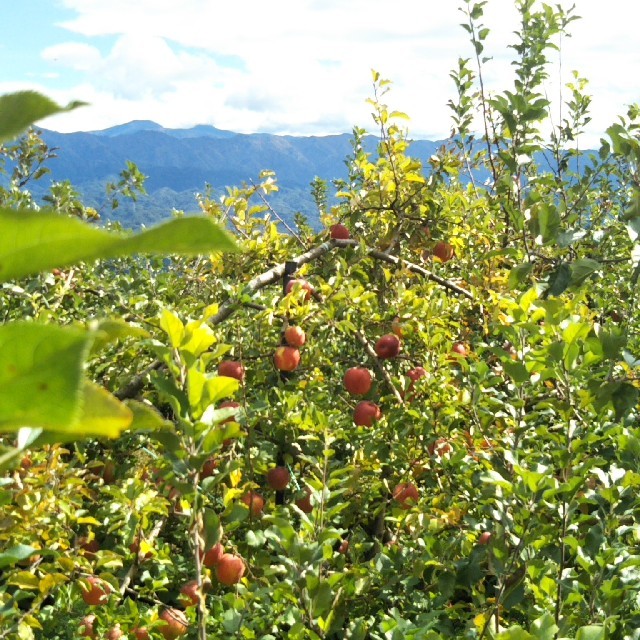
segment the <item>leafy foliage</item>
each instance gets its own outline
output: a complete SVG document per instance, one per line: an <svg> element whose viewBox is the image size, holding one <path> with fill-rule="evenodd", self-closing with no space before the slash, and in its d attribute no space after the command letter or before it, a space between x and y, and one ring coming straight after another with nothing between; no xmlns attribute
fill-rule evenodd
<svg viewBox="0 0 640 640"><path fill-rule="evenodd" d="M329 206L326 182L314 180L312 193L327 230L317 234L303 222L288 228L269 201L278 188L274 173L265 170L257 182L230 188L220 199L206 192L199 201L205 220L182 220L186 241L180 245L177 224L136 236L109 233L66 218L54 218L61 228L82 229L88 240L67 261L105 259L28 277L26 270L9 275L0 302L5 324L0 329L0 410L6 471L0 485L3 514L0 595L1 637L76 638L88 613L97 638L115 627L130 636L144 626L155 639L163 636L167 608L185 610L188 637L393 639L400 638L634 638L638 625L638 367L640 363L637 309L640 144L637 107L610 128L599 155L577 168L579 136L589 116L583 81L574 76L564 122L545 137L550 102L543 90L552 52L573 19L572 12L518 0L522 24L515 43L514 86L501 94L485 95L482 78L490 30L482 24L484 2L462 2L477 67L461 58L455 71L454 134L425 167L412 156L405 115L385 105L390 84L375 73L371 106L379 140L376 154L363 147L364 129L354 129L348 179L334 184L339 205ZM223 248L216 233L202 243L189 237L191 224L227 226L243 250L188 258L193 251ZM279 370L272 359L291 324L304 330L300 365ZM346 391L342 376L353 366L370 370L374 384L361 397ZM353 411L364 398L382 412L369 426L355 425ZM380 336L400 336L400 354L381 358L375 349ZM25 225L54 215L22 212L5 217ZM88 578L102 579L104 602L93 604ZM351 239L332 239L328 230L338 220L350 229ZM140 257L136 252L180 249L188 256ZM270 471L277 467L288 486L273 490ZM119 433L115 440L76 437ZM487 184L475 183L476 170L485 170ZM477 113L484 135L472 133ZM234 577L222 567L245 567ZM119 253L103 248L107 235Z"/></svg>

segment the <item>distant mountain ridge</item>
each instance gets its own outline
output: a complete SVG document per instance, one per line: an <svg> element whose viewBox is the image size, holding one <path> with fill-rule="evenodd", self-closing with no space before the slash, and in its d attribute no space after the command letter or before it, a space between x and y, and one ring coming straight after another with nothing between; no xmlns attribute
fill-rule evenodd
<svg viewBox="0 0 640 640"><path fill-rule="evenodd" d="M32 188L36 197L47 189L51 181L69 180L81 193L86 204L98 207L104 202L104 186L124 169L127 161L133 161L147 178L146 187L149 195L134 203L124 203L114 213L103 211L103 217L113 217L127 226L135 227L169 217L173 208L192 212L197 210L195 193L204 191L206 183L222 194L224 188L257 179L262 170L276 171L280 192L272 199L273 207L290 222L296 211L302 211L316 228L319 223L310 191L310 183L316 175L328 181L348 176L345 161L352 151L351 144L352 135L347 133L327 136L284 136L261 133L244 134L218 129L209 125L200 125L186 129L169 129L149 120L138 120L98 131L65 133L43 130L42 137L49 146L56 149L56 158L48 164L52 172ZM426 161L442 143L426 140L413 142L411 154ZM374 150L378 140L371 135L366 141L366 146Z"/></svg>

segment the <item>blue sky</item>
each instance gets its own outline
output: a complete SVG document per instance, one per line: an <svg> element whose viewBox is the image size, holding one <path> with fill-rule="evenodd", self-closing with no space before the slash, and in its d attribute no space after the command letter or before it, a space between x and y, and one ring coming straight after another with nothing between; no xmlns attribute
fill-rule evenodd
<svg viewBox="0 0 640 640"><path fill-rule="evenodd" d="M172 128L208 123L223 129L316 135L348 131L355 125L370 128L371 67L393 82L389 105L410 115L409 129L414 137L446 138L451 127L446 103L453 95L449 73L459 57L473 54L460 25L459 0L394 0L239 0L0 0L3 27L0 31L0 93L25 88L39 89L62 103L79 98L92 105L42 123L60 131L99 129L135 119L150 119ZM640 20L640 4L633 0L574 0L582 19L571 26L573 37L563 41L562 66L555 66L547 90L554 98L574 67L591 81L586 90L593 95L592 124L585 141L592 145L628 103L640 101L640 37L636 34ZM518 26L513 0L488 0L484 22L491 30L486 53L493 57L484 77L490 90L509 88L513 75L507 46Z"/></svg>

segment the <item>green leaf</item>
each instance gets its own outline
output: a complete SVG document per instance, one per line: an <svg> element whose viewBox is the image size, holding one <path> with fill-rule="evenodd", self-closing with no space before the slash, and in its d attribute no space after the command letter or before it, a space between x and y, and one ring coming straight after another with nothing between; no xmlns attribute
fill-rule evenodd
<svg viewBox="0 0 640 640"><path fill-rule="evenodd" d="M191 217L176 219L134 235L112 232L89 225L75 218L66 217L47 211L15 210L0 208L0 282L31 275L46 270L64 267L80 262L143 253L179 254L190 255L212 251L233 251L237 248L230 236L206 217Z"/></svg>
<svg viewBox="0 0 640 640"><path fill-rule="evenodd" d="M554 640L556 634L559 629L554 620L553 615L546 613L534 621L531 626L531 630L536 640Z"/></svg>
<svg viewBox="0 0 640 640"><path fill-rule="evenodd" d="M509 275L508 284L511 289L515 289L525 281L531 272L533 268L533 263L524 263L516 266L512 268Z"/></svg>
<svg viewBox="0 0 640 640"><path fill-rule="evenodd" d="M502 364L506 373L517 383L521 383L529 381L530 378L530 374L524 365L520 362L514 362L505 360Z"/></svg>
<svg viewBox="0 0 640 640"><path fill-rule="evenodd" d="M584 626L578 629L576 636L576 640L605 640L605 629L603 626L595 625L587 625L589 626Z"/></svg>
<svg viewBox="0 0 640 640"><path fill-rule="evenodd" d="M162 416L154 407L139 401L131 400L125 400L124 404L132 412L132 421L129 429L137 431L151 431L159 429L163 429L172 428L173 424Z"/></svg>
<svg viewBox="0 0 640 640"><path fill-rule="evenodd" d="M571 266L572 275L571 282L572 285L577 285L581 284L589 277L602 268L602 265L598 262L592 259L584 258L575 261Z"/></svg>
<svg viewBox="0 0 640 640"><path fill-rule="evenodd" d="M133 420L133 412L125 404L121 402L106 390L91 382L85 381L81 403L82 410L79 419L61 430L79 435L90 435L115 438L119 436L121 431L129 427Z"/></svg>
<svg viewBox="0 0 640 640"><path fill-rule="evenodd" d="M0 327L0 430L14 429L25 426L40 427L53 430L64 430L76 421L79 415L83 375L83 362L93 337L91 333L73 328L22 322L14 322Z"/></svg>
<svg viewBox="0 0 640 640"><path fill-rule="evenodd" d="M76 101L70 103L65 107L60 106L49 98L35 91L22 91L0 96L0 143L16 137L36 121L56 114L70 111L87 103Z"/></svg>
<svg viewBox="0 0 640 640"><path fill-rule="evenodd" d="M16 563L24 560L39 552L39 550L27 545L21 544L10 548L0 554L0 569L4 567L16 564Z"/></svg>
<svg viewBox="0 0 640 640"><path fill-rule="evenodd" d="M549 289L548 290L549 294L553 296L557 296L564 292L569 285L571 280L571 269L569 264L565 263L561 263L549 277L548 282Z"/></svg>

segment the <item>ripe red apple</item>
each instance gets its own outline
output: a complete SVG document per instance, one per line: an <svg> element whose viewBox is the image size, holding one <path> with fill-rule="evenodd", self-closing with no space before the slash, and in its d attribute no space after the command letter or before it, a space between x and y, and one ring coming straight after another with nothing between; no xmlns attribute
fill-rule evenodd
<svg viewBox="0 0 640 640"><path fill-rule="evenodd" d="M80 553L86 557L90 561L94 560L96 556L96 552L100 550L100 545L96 539L89 540L87 537L81 537L79 540Z"/></svg>
<svg viewBox="0 0 640 640"><path fill-rule="evenodd" d="M253 517L257 517L262 515L263 510L265 502L263 497L260 494L253 491L250 491L242 496L241 501L249 507L250 512Z"/></svg>
<svg viewBox="0 0 640 640"><path fill-rule="evenodd" d="M216 576L219 582L229 586L238 583L242 577L245 571L245 565L243 559L239 556L232 554L224 553L215 567Z"/></svg>
<svg viewBox="0 0 640 640"><path fill-rule="evenodd" d="M416 486L411 483L399 483L393 490L393 498L400 503L403 509L408 509L419 500L419 494Z"/></svg>
<svg viewBox="0 0 640 640"><path fill-rule="evenodd" d="M175 608L166 608L159 614L159 619L167 623L158 629L166 640L175 640L179 637L186 634L188 630L188 620L183 611Z"/></svg>
<svg viewBox="0 0 640 640"><path fill-rule="evenodd" d="M353 418L355 425L362 426L371 427L374 421L379 420L382 414L380 408L374 403L370 401L360 401L354 410Z"/></svg>
<svg viewBox="0 0 640 640"><path fill-rule="evenodd" d="M273 361L276 368L281 371L290 372L295 370L300 365L300 353L297 348L289 346L281 346L276 349L273 357Z"/></svg>
<svg viewBox="0 0 640 640"><path fill-rule="evenodd" d="M291 279L287 284L285 291L286 295L290 293L298 286L305 291L304 299L307 301L311 298L311 296L314 292L313 288L307 280L301 279Z"/></svg>
<svg viewBox="0 0 640 640"><path fill-rule="evenodd" d="M397 356L400 350L401 342L397 335L393 334L386 334L377 341L374 349L379 358L384 359L392 358Z"/></svg>
<svg viewBox="0 0 640 640"><path fill-rule="evenodd" d="M369 392L371 388L373 379L369 370L363 367L354 367L346 370L343 380L344 385L347 391L352 395L363 395Z"/></svg>
<svg viewBox="0 0 640 640"><path fill-rule="evenodd" d="M452 452L452 448L449 442L444 438L438 438L427 446L427 450L431 456L443 457L448 454Z"/></svg>
<svg viewBox="0 0 640 640"><path fill-rule="evenodd" d="M81 580L82 596L85 603L89 605L101 605L106 603L110 594L113 589L109 583L96 576L90 576Z"/></svg>
<svg viewBox="0 0 640 640"><path fill-rule="evenodd" d="M289 325L285 330L284 335L285 340L289 346L294 347L300 347L304 345L306 340L306 336L304 331L301 327L293 325Z"/></svg>
<svg viewBox="0 0 640 640"><path fill-rule="evenodd" d="M490 541L492 536L491 532L487 531L483 531L485 532L482 532L477 541L478 544L483 546L489 544Z"/></svg>
<svg viewBox="0 0 640 640"><path fill-rule="evenodd" d="M340 545L338 549L338 552L342 554L346 554L348 552L349 546L349 542L347 539L343 539L345 540L342 540Z"/></svg>
<svg viewBox="0 0 640 640"><path fill-rule="evenodd" d="M305 487L305 495L301 498L295 500L295 504L302 512L306 514L310 514L313 510L313 506L311 502L311 497L309 489Z"/></svg>
<svg viewBox="0 0 640 640"><path fill-rule="evenodd" d="M134 628L132 631L133 635L135 636L136 640L150 640L150 636L148 631L146 627L143 627L139 628Z"/></svg>
<svg viewBox="0 0 640 640"><path fill-rule="evenodd" d="M345 225L340 223L330 226L330 237L333 239L338 239L345 240L350 238L350 233L348 229Z"/></svg>
<svg viewBox="0 0 640 640"><path fill-rule="evenodd" d="M184 604L186 606L196 606L199 602L200 598L197 580L192 580L183 585L180 591L181 596L180 599Z"/></svg>
<svg viewBox="0 0 640 640"><path fill-rule="evenodd" d="M275 490L280 491L284 490L288 485L290 481L290 474L286 467L278 466L267 471L266 478L267 482L270 487Z"/></svg>
<svg viewBox="0 0 640 640"><path fill-rule="evenodd" d="M228 360L224 360L219 364L218 369L218 375L237 379L241 382L244 380L245 374L244 368L241 362L237 361Z"/></svg>
<svg viewBox="0 0 640 640"><path fill-rule="evenodd" d="M413 392L415 384L418 380L426 376L427 374L426 370L422 367L418 366L408 371L406 375L410 378L411 381L407 389L407 399L410 400L413 398L414 394Z"/></svg>
<svg viewBox="0 0 640 640"><path fill-rule="evenodd" d="M93 614L88 614L82 619L81 624L81 631L80 633L81 637L92 638L96 638L94 627L96 616Z"/></svg>
<svg viewBox="0 0 640 640"><path fill-rule="evenodd" d="M446 263L454 257L454 251L453 246L446 242L440 241L434 247L432 252L434 256L438 258L441 262Z"/></svg>
<svg viewBox="0 0 640 640"><path fill-rule="evenodd" d="M240 408L241 405L237 402L227 400L229 401L224 401L218 405L218 409L229 408ZM237 413L233 416L232 416L221 422L221 424L225 424L230 422L237 421Z"/></svg>
<svg viewBox="0 0 640 640"><path fill-rule="evenodd" d="M457 342L453 344L451 351L454 358L462 357L460 358L466 358L468 354L467 348L465 344L461 342Z"/></svg>
<svg viewBox="0 0 640 640"><path fill-rule="evenodd" d="M117 625L110 629L105 636L106 640L120 640L124 635L119 625L115 624Z"/></svg>
<svg viewBox="0 0 640 640"><path fill-rule="evenodd" d="M222 543L218 543L211 548L203 555L203 564L209 568L213 568L218 562L224 553L224 549Z"/></svg>
<svg viewBox="0 0 640 640"><path fill-rule="evenodd" d="M203 479L212 476L215 470L218 466L218 460L213 457L206 459L203 465L200 474L200 478Z"/></svg>

